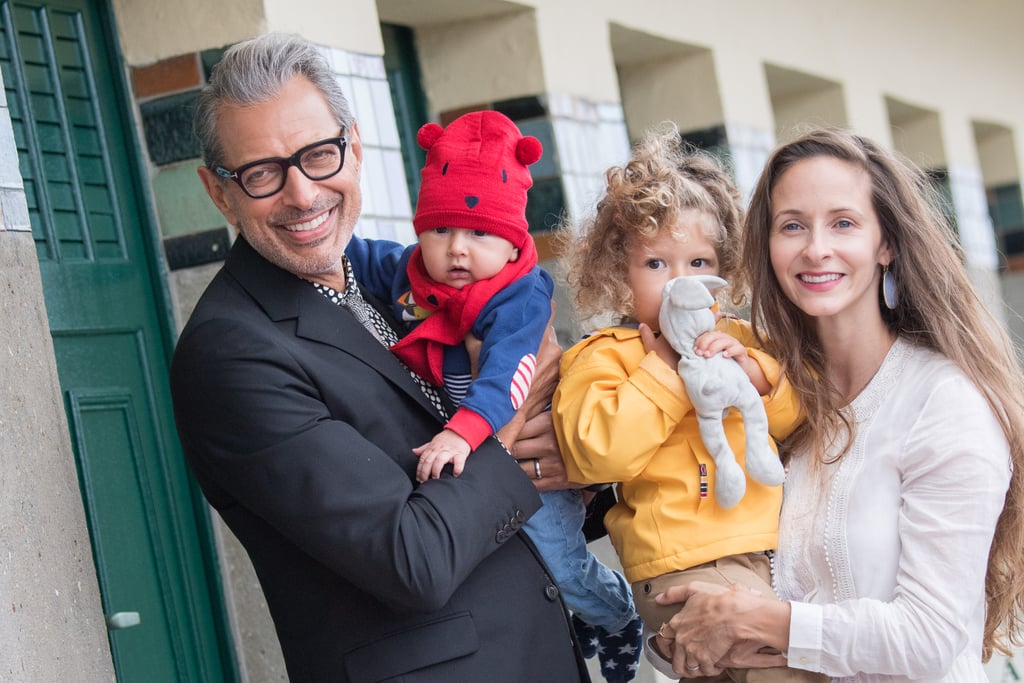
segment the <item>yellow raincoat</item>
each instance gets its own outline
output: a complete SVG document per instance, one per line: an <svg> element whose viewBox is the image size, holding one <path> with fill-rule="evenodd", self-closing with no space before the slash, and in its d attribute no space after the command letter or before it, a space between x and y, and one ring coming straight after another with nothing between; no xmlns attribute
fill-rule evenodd
<svg viewBox="0 0 1024 683"><path fill-rule="evenodd" d="M553 401L554 424L570 480L581 483L619 482L617 503L607 514L604 522L630 584L732 555L775 548L783 487L766 487L748 478L746 496L733 508L725 511L714 500L714 464L701 439L696 415L678 373L652 352L646 354L638 330L625 327L608 328L576 344L564 354L561 364L561 379ZM715 328L738 338L761 368L773 389L764 399L771 436L785 439L799 423L799 405L776 360L751 346L755 343L748 323L723 317ZM733 408L725 419L726 436L740 464L744 464L744 431L741 415ZM701 497L702 465L705 469L706 496Z"/></svg>

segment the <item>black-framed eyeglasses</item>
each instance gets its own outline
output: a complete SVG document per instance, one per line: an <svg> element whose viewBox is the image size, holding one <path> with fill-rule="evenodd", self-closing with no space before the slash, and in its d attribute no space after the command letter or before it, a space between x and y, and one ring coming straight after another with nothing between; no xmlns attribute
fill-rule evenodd
<svg viewBox="0 0 1024 683"><path fill-rule="evenodd" d="M232 171L220 166L215 167L213 171L222 178L234 180L249 197L257 199L268 197L282 190L286 182L289 168L294 165L308 178L315 181L324 180L333 176L340 172L343 166L347 144L345 135L340 136L317 141L300 149L288 158L276 157L262 159L245 164Z"/></svg>

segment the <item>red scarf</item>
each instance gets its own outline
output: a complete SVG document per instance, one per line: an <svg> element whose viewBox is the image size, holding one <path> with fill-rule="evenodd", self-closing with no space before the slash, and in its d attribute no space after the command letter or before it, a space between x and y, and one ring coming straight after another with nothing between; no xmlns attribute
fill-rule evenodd
<svg viewBox="0 0 1024 683"><path fill-rule="evenodd" d="M532 239L526 239L517 260L509 263L494 277L469 284L460 289L436 282L427 274L419 246L416 247L408 262L407 273L416 306L429 310L431 314L391 348L394 354L405 363L410 370L438 386L443 384L443 348L461 343L469 332L483 309L493 296L510 284L530 272L537 263L537 253Z"/></svg>

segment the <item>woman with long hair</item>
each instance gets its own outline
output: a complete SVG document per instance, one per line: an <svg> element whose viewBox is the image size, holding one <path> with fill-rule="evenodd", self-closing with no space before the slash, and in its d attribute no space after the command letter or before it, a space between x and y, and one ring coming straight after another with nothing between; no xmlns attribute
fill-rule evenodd
<svg viewBox="0 0 1024 683"><path fill-rule="evenodd" d="M737 586L728 589L697 583L671 589L657 598L661 604L686 603L659 632L659 648L673 653L673 671L685 678L718 675L725 667L787 665L857 682L926 680L962 683L988 681L981 662L1019 642L1024 590L1024 479L1024 378L1010 342L973 290L951 229L928 179L919 169L870 140L842 130L824 128L782 146L771 155L754 191L745 227L743 262L751 280L752 322L766 350L778 360L797 393L806 419L783 445L788 467L775 568L775 587L781 602Z"/></svg>

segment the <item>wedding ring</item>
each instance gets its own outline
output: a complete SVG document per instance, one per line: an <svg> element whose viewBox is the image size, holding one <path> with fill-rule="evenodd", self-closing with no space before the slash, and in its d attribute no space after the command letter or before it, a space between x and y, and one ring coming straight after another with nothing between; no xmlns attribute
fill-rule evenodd
<svg viewBox="0 0 1024 683"><path fill-rule="evenodd" d="M542 475L540 465L538 459L534 459L533 463L534 465L535 479L538 480L542 479Z"/></svg>
<svg viewBox="0 0 1024 683"><path fill-rule="evenodd" d="M686 665L686 670L691 671L696 671L700 669L700 665L692 666Z"/></svg>

